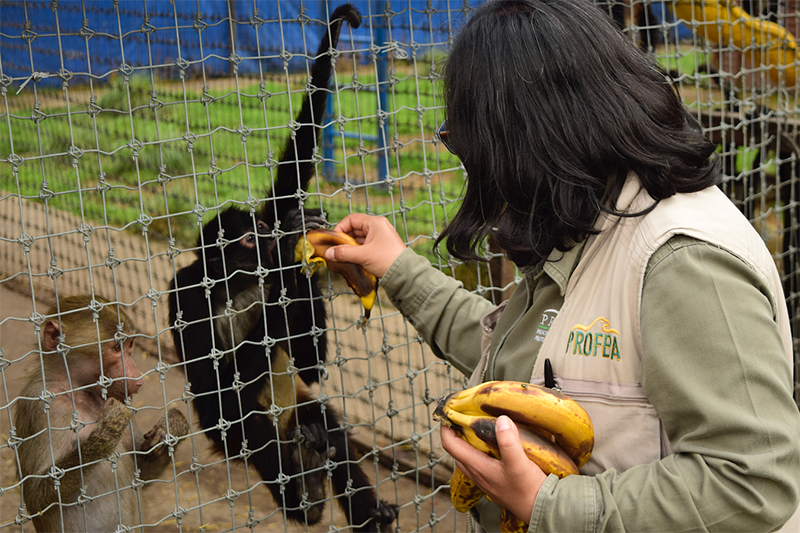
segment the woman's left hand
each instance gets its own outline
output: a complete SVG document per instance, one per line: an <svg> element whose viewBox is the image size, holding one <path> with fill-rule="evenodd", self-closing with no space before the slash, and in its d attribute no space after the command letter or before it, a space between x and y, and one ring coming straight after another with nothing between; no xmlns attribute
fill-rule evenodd
<svg viewBox="0 0 800 533"><path fill-rule="evenodd" d="M455 431L443 425L441 427L441 438L444 449L455 459L458 467L486 493L493 502L509 510L518 518L527 523L530 518L539 489L547 477L545 473L525 455L516 426L507 416L500 416L496 423L496 434L502 460L495 459L478 450L458 436Z"/></svg>

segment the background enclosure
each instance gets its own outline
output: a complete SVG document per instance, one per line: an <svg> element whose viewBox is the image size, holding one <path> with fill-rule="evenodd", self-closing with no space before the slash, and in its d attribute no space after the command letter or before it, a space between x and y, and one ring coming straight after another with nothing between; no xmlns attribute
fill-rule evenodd
<svg viewBox="0 0 800 533"><path fill-rule="evenodd" d="M139 329L137 361L147 382L132 402L140 428L148 427L170 407L191 411L189 390L171 340L166 305L170 279L192 256L199 227L228 205L258 207L270 185L283 144L296 126L294 118L309 87L308 70L335 1L237 0L83 2L75 0L45 2L0 0L0 459L0 532L33 531L20 497L12 413L25 372L38 367L37 333L45 311L57 296L92 292L124 305ZM456 208L467 177L458 161L433 136L444 115L439 73L450 41L478 2L446 0L355 0L365 20L358 30L343 25L328 109L314 161L317 175L303 200L305 207L323 209L332 223L353 211L388 216L406 242L473 291L499 302L519 278L490 241L485 246L487 265L469 266L433 253L431 244ZM782 274L796 338L798 334L800 200L797 87L794 82L796 17L793 0L742 2L756 23L735 18L727 1L679 20L674 11L682 2L634 1L599 2L619 19L626 34L667 69L678 92L718 145L726 179L722 188L760 231ZM340 279L325 273L332 355L318 393L343 413L382 498L400 506L400 531L453 531L464 523L450 505L447 484L452 463L441 450L431 415L434 398L463 385L463 375L435 357L386 298L379 298L367 328L357 329L361 304ZM303 527L287 523L258 478L228 456L215 455L196 423L167 472L139 494L142 531L205 530L303 531ZM348 525L335 505L328 505L324 530Z"/></svg>

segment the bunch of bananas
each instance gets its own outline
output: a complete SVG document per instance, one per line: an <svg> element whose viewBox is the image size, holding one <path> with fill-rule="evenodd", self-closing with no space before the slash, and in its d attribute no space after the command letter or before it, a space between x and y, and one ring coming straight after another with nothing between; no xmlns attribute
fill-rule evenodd
<svg viewBox="0 0 800 533"><path fill-rule="evenodd" d="M366 325L376 298L378 282L376 277L357 264L325 260L325 251L330 247L344 244L351 245L359 245L359 243L349 235L344 233L326 229L316 229L307 232L304 238L298 240L295 250L295 262L305 261L308 267L303 267L302 272L313 274L320 266L326 266L331 271L342 275L349 286L360 299L364 310L364 316L357 328Z"/></svg>
<svg viewBox="0 0 800 533"><path fill-rule="evenodd" d="M547 474L554 474L561 478L574 474L589 460L594 443L594 431L590 417L582 407L564 394L552 389L532 384L512 381L490 381L440 398L433 415L435 420L454 429L463 440L492 457L499 459L500 455L495 432L495 421L501 415L506 415L516 423L525 454ZM457 467L452 475L450 487L452 504L458 511L466 512L479 501L484 493ZM501 531L507 533L527 530L527 524L504 508L501 514Z"/></svg>

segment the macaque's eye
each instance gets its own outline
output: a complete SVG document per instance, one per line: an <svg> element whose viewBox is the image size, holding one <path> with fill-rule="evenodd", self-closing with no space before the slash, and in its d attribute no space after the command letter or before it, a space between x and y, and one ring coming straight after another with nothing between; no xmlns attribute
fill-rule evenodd
<svg viewBox="0 0 800 533"><path fill-rule="evenodd" d="M260 233L264 233L268 230L268 226L263 222L260 222L260 220L257 225L257 232Z"/></svg>
<svg viewBox="0 0 800 533"><path fill-rule="evenodd" d="M134 343L134 339L130 339L122 343L116 342L110 345L112 350L115 355L122 355L123 349L129 353L133 350Z"/></svg>

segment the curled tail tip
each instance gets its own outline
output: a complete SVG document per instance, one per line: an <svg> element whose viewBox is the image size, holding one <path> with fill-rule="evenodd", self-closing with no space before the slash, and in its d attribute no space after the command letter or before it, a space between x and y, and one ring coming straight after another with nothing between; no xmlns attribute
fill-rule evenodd
<svg viewBox="0 0 800 533"><path fill-rule="evenodd" d="M344 4L337 7L333 12L330 17L331 22L341 19L346 20L352 28L357 28L361 25L362 17L359 10L353 4Z"/></svg>

